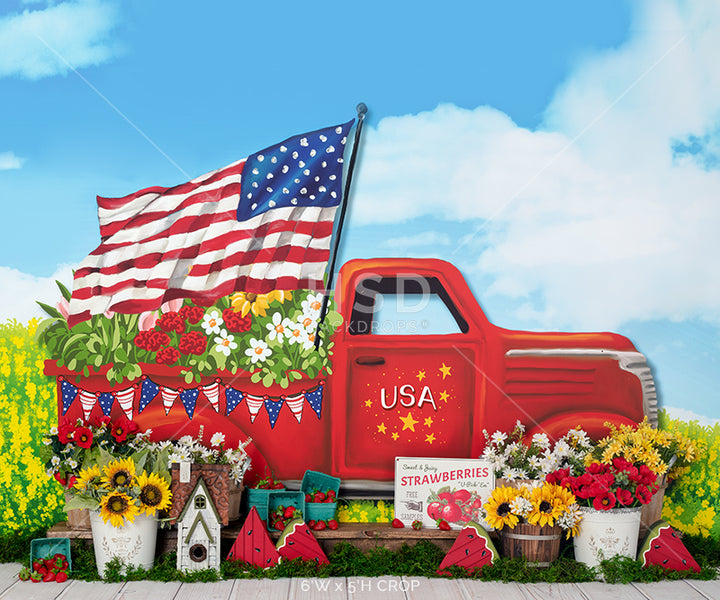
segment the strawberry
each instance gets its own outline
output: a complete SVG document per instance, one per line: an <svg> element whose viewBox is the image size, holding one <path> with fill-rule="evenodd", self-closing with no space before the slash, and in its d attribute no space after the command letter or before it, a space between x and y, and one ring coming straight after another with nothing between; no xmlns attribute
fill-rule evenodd
<svg viewBox="0 0 720 600"><path fill-rule="evenodd" d="M446 531L451 530L451 528L449 524L446 520L443 519L438 522L438 529Z"/></svg>
<svg viewBox="0 0 720 600"><path fill-rule="evenodd" d="M30 569L26 568L22 568L18 575L18 576L21 581L28 581L30 578Z"/></svg>
<svg viewBox="0 0 720 600"><path fill-rule="evenodd" d="M273 484L272 489L284 489L284 484L281 483L281 482L277 482Z"/></svg>
<svg viewBox="0 0 720 600"><path fill-rule="evenodd" d="M41 568L44 567L44 561L40 560L36 560L32 562L31 570L33 571L37 571Z"/></svg>
<svg viewBox="0 0 720 600"><path fill-rule="evenodd" d="M285 508L283 516L286 519L292 519L294 515L296 510L294 506L289 506Z"/></svg>
<svg viewBox="0 0 720 600"><path fill-rule="evenodd" d="M333 501L336 497L336 492L332 489L328 489L326 496L329 497L333 498Z"/></svg>
<svg viewBox="0 0 720 600"><path fill-rule="evenodd" d="M308 521L307 525L312 529L316 523L317 521L313 519L312 519Z"/></svg>
<svg viewBox="0 0 720 600"><path fill-rule="evenodd" d="M66 571L61 571L56 574L55 579L56 582L61 583L67 581L68 577L68 575Z"/></svg>
<svg viewBox="0 0 720 600"><path fill-rule="evenodd" d="M305 495L305 502L311 503L313 502L313 498L311 494L307 493Z"/></svg>
<svg viewBox="0 0 720 600"><path fill-rule="evenodd" d="M330 519L327 523L327 527L332 530L337 530L339 525L336 519Z"/></svg>
<svg viewBox="0 0 720 600"><path fill-rule="evenodd" d="M314 500L314 502L322 502L324 501L326 496L324 492L320 491L316 491L313 496Z"/></svg>
<svg viewBox="0 0 720 600"><path fill-rule="evenodd" d="M56 576L54 572L50 571L48 571L43 575L42 580L44 582L51 582L56 580Z"/></svg>
<svg viewBox="0 0 720 600"><path fill-rule="evenodd" d="M42 575L40 575L37 571L33 570L30 574L29 579L33 582L40 582L42 579Z"/></svg>
<svg viewBox="0 0 720 600"><path fill-rule="evenodd" d="M56 553L52 558L56 560L65 561L67 557L64 554L60 553Z"/></svg>
<svg viewBox="0 0 720 600"><path fill-rule="evenodd" d="M420 530L422 527L422 521L418 520L414 520L411 525L414 530Z"/></svg>
<svg viewBox="0 0 720 600"><path fill-rule="evenodd" d="M394 518L392 522L392 527L395 528L404 528L404 524L400 519L396 518Z"/></svg>
<svg viewBox="0 0 720 600"><path fill-rule="evenodd" d="M334 497L326 496L324 503L334 503L335 501Z"/></svg>
<svg viewBox="0 0 720 600"><path fill-rule="evenodd" d="M321 520L317 521L313 528L313 530L317 531L321 531L325 529L326 525L325 521Z"/></svg>

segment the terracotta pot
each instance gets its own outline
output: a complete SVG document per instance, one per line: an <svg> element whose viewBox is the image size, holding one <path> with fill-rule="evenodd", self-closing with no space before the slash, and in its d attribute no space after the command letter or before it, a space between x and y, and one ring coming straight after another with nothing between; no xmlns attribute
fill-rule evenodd
<svg viewBox="0 0 720 600"><path fill-rule="evenodd" d="M91 528L90 513L89 509L73 509L65 511L67 515L69 528L76 530L88 530ZM65 492L65 500L66 504L70 500L71 496L69 493Z"/></svg>
<svg viewBox="0 0 720 600"><path fill-rule="evenodd" d="M214 464L191 464L189 478L185 481L180 481L180 464L174 463L171 469L172 483L171 481L172 504L169 515L171 524L175 523L197 483L200 477L202 477L224 526L228 526L228 522L239 519L243 486L236 483L230 476L231 466Z"/></svg>
<svg viewBox="0 0 720 600"><path fill-rule="evenodd" d="M500 532L502 554L508 558L525 557L531 566L548 567L558 557L559 553L562 534L562 529L558 526L543 526L520 523L511 529L503 528Z"/></svg>

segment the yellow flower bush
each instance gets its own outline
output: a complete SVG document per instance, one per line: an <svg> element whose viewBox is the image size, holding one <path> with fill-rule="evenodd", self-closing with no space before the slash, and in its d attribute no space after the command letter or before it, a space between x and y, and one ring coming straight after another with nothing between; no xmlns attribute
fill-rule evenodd
<svg viewBox="0 0 720 600"><path fill-rule="evenodd" d="M660 427L680 433L696 442L701 449L698 458L684 470L683 474L668 487L665 496L662 515L673 527L685 533L720 539L720 423L713 426L704 426L695 421L687 422L671 420L664 411L660 411Z"/></svg>
<svg viewBox="0 0 720 600"><path fill-rule="evenodd" d="M0 496L0 533L24 529L46 528L66 518L63 509L64 503L61 487L46 475L44 463L39 455L44 432L57 423L56 395L55 380L42 375L44 352L35 342L34 336L37 323L34 319L27 326L12 320L0 325L0 488L4 491Z"/></svg>

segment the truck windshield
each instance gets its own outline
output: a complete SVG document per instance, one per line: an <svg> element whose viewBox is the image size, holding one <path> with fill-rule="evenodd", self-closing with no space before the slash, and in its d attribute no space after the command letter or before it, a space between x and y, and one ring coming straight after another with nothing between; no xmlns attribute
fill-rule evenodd
<svg viewBox="0 0 720 600"><path fill-rule="evenodd" d="M356 288L349 328L350 335L433 335L467 333L468 325L437 278L414 275L399 275L392 277L372 277L361 280Z"/></svg>

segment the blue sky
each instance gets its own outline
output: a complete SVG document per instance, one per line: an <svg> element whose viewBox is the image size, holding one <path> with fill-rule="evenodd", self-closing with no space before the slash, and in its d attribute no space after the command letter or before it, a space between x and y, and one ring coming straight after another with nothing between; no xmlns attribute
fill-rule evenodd
<svg viewBox="0 0 720 600"><path fill-rule="evenodd" d="M359 100L370 107L340 259L371 256L438 256L460 267L492 321L503 327L578 331L611 330L628 335L652 362L664 406L714 419L720 418L720 393L717 386L720 312L719 236L720 148L720 7L712 0L593 1L446 2L432 10L406 2L211 3L92 0L5 0L0 9L0 189L5 217L0 224L0 318L28 319L36 313L33 301L55 299L54 277L70 283L70 272L98 243L95 195L121 196L151 185L175 185L296 134L350 119Z"/></svg>

